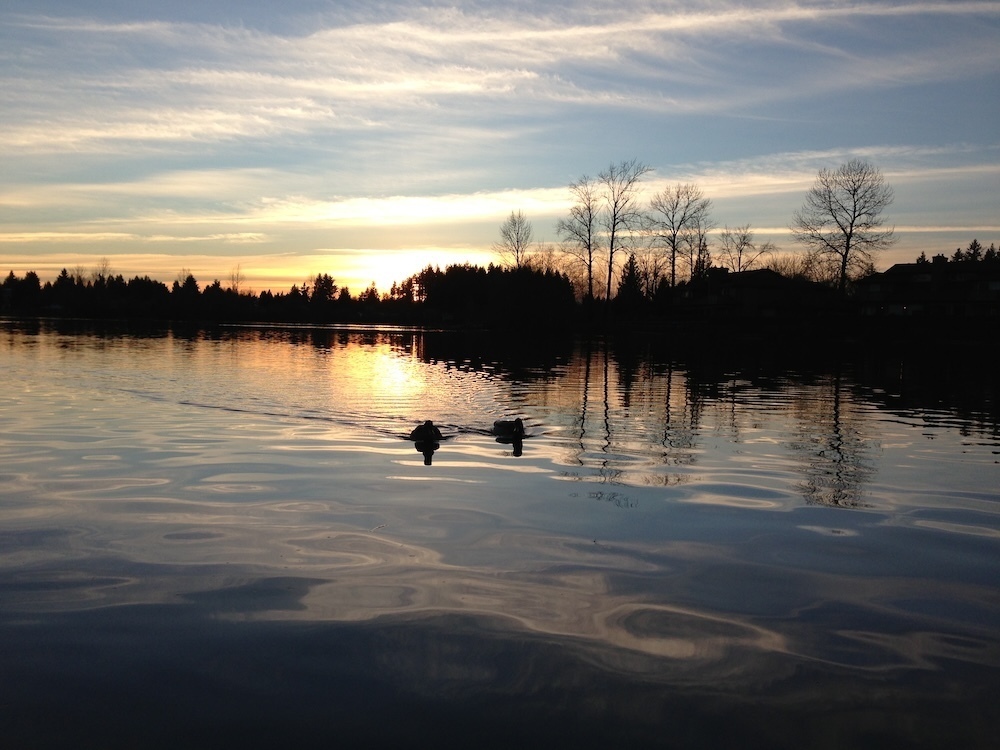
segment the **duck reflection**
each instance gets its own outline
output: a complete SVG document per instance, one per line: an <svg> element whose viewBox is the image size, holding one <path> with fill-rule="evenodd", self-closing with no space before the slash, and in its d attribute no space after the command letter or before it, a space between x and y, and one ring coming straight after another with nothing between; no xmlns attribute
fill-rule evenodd
<svg viewBox="0 0 1000 750"><path fill-rule="evenodd" d="M415 446L416 450L422 453L424 458L424 465L431 465L434 453L440 446L439 442L429 441L416 441Z"/></svg>
<svg viewBox="0 0 1000 750"><path fill-rule="evenodd" d="M512 444L513 455L518 457L522 455L523 451L523 440L526 434L522 419L518 417L513 420L498 420L494 422L492 432L496 437L497 443Z"/></svg>
<svg viewBox="0 0 1000 750"><path fill-rule="evenodd" d="M415 447L417 451L423 454L425 465L431 465L434 452L440 448L440 442L443 438L441 431L431 420L426 420L423 424L419 425L412 430L408 438L415 441Z"/></svg>

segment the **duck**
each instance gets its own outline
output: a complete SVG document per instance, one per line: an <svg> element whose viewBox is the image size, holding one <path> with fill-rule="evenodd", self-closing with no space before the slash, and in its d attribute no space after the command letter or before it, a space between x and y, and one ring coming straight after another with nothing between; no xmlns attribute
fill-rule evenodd
<svg viewBox="0 0 1000 750"><path fill-rule="evenodd" d="M516 440L524 438L526 434L522 419L519 417L512 420L498 420L494 422L492 431L495 436Z"/></svg>
<svg viewBox="0 0 1000 750"><path fill-rule="evenodd" d="M416 441L436 441L444 438L438 427L433 424L432 420L426 420L423 424L419 425L412 430L408 438Z"/></svg>

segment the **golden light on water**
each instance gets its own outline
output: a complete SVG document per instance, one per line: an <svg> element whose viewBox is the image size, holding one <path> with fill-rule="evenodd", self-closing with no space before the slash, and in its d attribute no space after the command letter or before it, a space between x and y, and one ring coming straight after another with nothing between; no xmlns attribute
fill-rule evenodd
<svg viewBox="0 0 1000 750"><path fill-rule="evenodd" d="M359 415L381 413L379 418L390 418L405 415L412 405L426 400L425 395L430 386L424 365L416 358L401 355L398 349L385 340L376 339L370 343L352 343L345 347L336 367L330 370L331 389L342 397L348 393L353 401L352 410ZM345 383L351 385L346 390Z"/></svg>

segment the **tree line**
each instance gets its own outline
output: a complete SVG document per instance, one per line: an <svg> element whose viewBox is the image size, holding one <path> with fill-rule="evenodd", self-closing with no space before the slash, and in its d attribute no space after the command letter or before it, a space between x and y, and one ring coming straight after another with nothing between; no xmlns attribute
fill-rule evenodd
<svg viewBox="0 0 1000 750"><path fill-rule="evenodd" d="M19 278L12 270L0 284L0 313L73 317L216 321L305 322L372 322L457 325L465 323L502 326L529 320L534 325L589 323L603 310L596 302L581 298L568 275L530 260L520 266L455 264L442 269L429 266L381 294L373 284L356 296L325 272L280 293L249 291L237 273L227 286L217 279L203 287L190 272L182 271L171 285L141 275L127 280L120 274L114 274L105 260L91 271L63 269L54 281L43 283L33 270ZM663 282L650 297L649 277L632 252L620 271L609 310L612 315L633 320L638 316L666 319L677 315L690 317L691 306L710 296L718 281L731 275L726 267L710 266L701 277L681 281L675 290ZM940 252L929 260L923 252L914 262L930 267L961 265L971 270L994 274L1000 267L1000 252L993 243L987 248L974 238L965 249L957 248L950 256ZM810 279L794 267L770 268L779 277L835 294L836 288ZM823 295L808 293L818 300Z"/></svg>
<svg viewBox="0 0 1000 750"><path fill-rule="evenodd" d="M705 277L713 267L738 273L766 266L785 275L826 283L845 295L851 282L875 272L875 256L895 242L893 229L886 226L885 210L893 203L893 190L876 166L856 158L834 170L822 168L790 225L793 238L805 249L801 255L781 254L773 243L758 241L750 224L722 227L713 246L710 239L718 227L712 216L712 202L697 184L681 183L666 187L646 201L641 200L642 179L653 170L638 160L613 163L593 177L586 174L568 186L573 201L568 215L560 219L555 228L560 241L555 246L532 245L533 227L522 211L513 211L500 227L500 241L493 246L507 266L555 268L573 279L578 296L585 301L603 300L609 304L615 296L615 278L634 295L636 286L648 301L682 285Z"/></svg>
<svg viewBox="0 0 1000 750"><path fill-rule="evenodd" d="M522 318L556 324L578 319L592 322L599 308L607 319L616 312L665 316L711 287L721 273L741 273L764 267L787 279L827 286L846 300L851 284L875 272L875 257L895 241L884 214L893 201L893 192L876 166L854 159L833 170L821 169L790 225L793 238L803 247L803 253L781 253L772 243L758 241L750 224L718 229L711 214L713 204L698 185L678 183L642 200L642 180L652 169L636 160L613 163L593 177L585 175L568 186L573 200L568 214L557 221L558 244L534 243L532 222L520 211L513 211L502 224L494 248L501 262L484 268L466 264L426 268L381 293L373 284L356 296L324 272L279 293L249 291L237 265L226 286L218 279L203 287L188 270L182 270L170 286L146 276L126 280L103 259L93 271L63 269L55 281L42 283L33 271L19 279L12 271L0 286L2 312L72 316L294 322L482 323L490 325L516 322ZM997 250L973 240L966 250L959 249L950 257L952 262L997 262ZM941 253L932 262L949 260ZM923 253L917 263L929 262Z"/></svg>
<svg viewBox="0 0 1000 750"><path fill-rule="evenodd" d="M930 259L926 258L926 253L922 252L917 258L915 262L919 264L933 263L942 264L950 261L954 263L985 263L984 267L995 266L1000 263L1000 252L992 242L987 249L976 239L973 239L965 250L960 247L953 252L950 257L941 252Z"/></svg>
<svg viewBox="0 0 1000 750"><path fill-rule="evenodd" d="M431 266L399 283L393 283L389 291L381 294L373 283L357 297L324 272L283 292L264 291L258 294L246 289L243 281L235 276L227 287L218 279L203 287L189 271L182 271L170 286L144 275L127 279L110 271L110 264L103 260L93 271L63 269L54 282L42 282L33 270L18 278L12 270L0 285L0 310L4 313L72 317L281 322L383 322L423 324L472 322L485 324L502 323L524 315L529 299L532 316L541 315L546 322L563 322L571 318L577 305L569 278L551 271L528 268L517 269L491 265L485 268L467 264L449 266L443 270Z"/></svg>

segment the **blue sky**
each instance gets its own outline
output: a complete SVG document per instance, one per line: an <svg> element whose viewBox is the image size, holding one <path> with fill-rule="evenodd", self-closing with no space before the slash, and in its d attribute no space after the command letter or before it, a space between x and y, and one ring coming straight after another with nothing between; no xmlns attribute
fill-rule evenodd
<svg viewBox="0 0 1000 750"><path fill-rule="evenodd" d="M1000 244L1000 2L633 2L356 2L286 1L4 0L0 19L0 270L35 271L46 281L62 268L90 270L105 258L114 272L172 281L183 268L204 283L239 272L251 288L280 291L323 271L358 292L374 280L382 290L430 263L490 262L500 223L513 209L525 212L539 241L555 242L555 221L568 210L570 181L634 157L654 168L645 186L650 194L676 182L696 182L713 201L718 226L747 224L785 251L798 251L786 229L818 170L861 156L880 168L896 192L888 217L900 239L879 266L966 246L971 239Z"/></svg>

